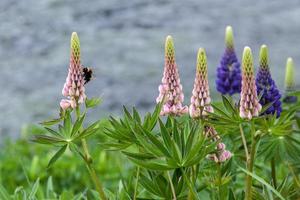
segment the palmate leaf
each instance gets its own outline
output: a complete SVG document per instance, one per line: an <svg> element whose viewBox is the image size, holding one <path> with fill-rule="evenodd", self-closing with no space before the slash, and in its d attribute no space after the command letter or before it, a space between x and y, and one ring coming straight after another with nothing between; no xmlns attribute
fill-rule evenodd
<svg viewBox="0 0 300 200"><path fill-rule="evenodd" d="M170 152L169 153L168 148L166 148L162 142L153 135L154 134L142 128L141 126L137 125L143 135L145 135L148 140L151 141L151 142L155 148L157 148L163 155L167 157L171 157Z"/></svg>
<svg viewBox="0 0 300 200"><path fill-rule="evenodd" d="M157 144L155 145L159 145L156 140L156 139L150 136L152 138L145 138L145 134L152 130L156 126L159 115L161 108L161 104L157 104L157 105L153 114L149 113L145 116L142 122L140 115L137 110L133 107L133 114L130 113L126 107L123 107L124 116L120 119L116 119L111 116L109 121L111 126L110 128L105 128L104 133L109 137L114 140L116 140L115 144L119 143L121 147L127 146L131 146L130 143L140 146L144 146L145 142L151 140ZM161 154L156 151L157 150L153 150L153 144L151 145L146 145L145 149L146 148L151 151L157 154Z"/></svg>
<svg viewBox="0 0 300 200"><path fill-rule="evenodd" d="M163 194L158 186L158 184L154 184L156 183L151 179L142 174L140 174L140 179L139 181L140 183L146 190L159 197L164 197L164 194Z"/></svg>
<svg viewBox="0 0 300 200"><path fill-rule="evenodd" d="M133 127L132 129L138 141L138 144L140 151L142 147L144 153L133 151L129 151L123 152L127 157L135 163L143 167L151 169L160 170L158 166L162 166L161 170L174 169L182 167L188 167L194 165L198 163L203 159L210 153L214 152L216 143L212 143L208 144L208 140L204 137L202 128L196 120L192 128L186 128L190 125L186 125L180 128L176 127L180 124L175 120L177 119L172 119L173 122L167 121L165 125L161 120L159 120L160 126L160 134L155 134L152 132L148 131L139 125L135 124L138 128ZM186 142L185 140L184 134L187 134L187 140ZM183 137L179 137L180 134ZM188 133L185 131L189 131Z"/></svg>
<svg viewBox="0 0 300 200"><path fill-rule="evenodd" d="M261 146L258 153L258 156L264 156L266 161L267 160L272 159L272 158L277 157L284 161L288 160L291 161L296 161L300 159L300 153L299 155L300 149L300 140L294 136L288 136L290 135L286 136L281 136L273 137L275 136L270 136L263 138L261 142Z"/></svg>
<svg viewBox="0 0 300 200"><path fill-rule="evenodd" d="M143 187L149 192L155 196L150 199L173 199L173 196L171 190L170 183L167 177L165 172L149 171L147 172L149 173L141 173L139 183L140 181L141 186ZM185 192L187 188L185 186L183 178L180 170L178 170L173 173L173 178L171 178L175 191L178 200L181 199L187 199L186 194Z"/></svg>
<svg viewBox="0 0 300 200"><path fill-rule="evenodd" d="M75 132L72 138L72 141L77 141L87 137L91 135L97 133L95 132L99 131L99 123L102 121L100 120L99 120L95 122L82 131L81 132L77 131L76 130L77 134ZM80 119L78 124L82 123ZM73 128L74 128L76 124L75 124ZM78 126L80 127L79 124Z"/></svg>

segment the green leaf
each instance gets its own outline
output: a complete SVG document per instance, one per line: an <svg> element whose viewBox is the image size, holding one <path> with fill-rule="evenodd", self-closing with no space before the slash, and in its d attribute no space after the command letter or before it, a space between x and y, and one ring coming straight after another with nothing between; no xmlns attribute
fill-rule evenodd
<svg viewBox="0 0 300 200"><path fill-rule="evenodd" d="M225 109L230 113L235 113L236 110L235 109L233 105L232 104L232 99L231 99L228 97L224 95L222 95L222 99Z"/></svg>
<svg viewBox="0 0 300 200"><path fill-rule="evenodd" d="M140 166L146 168L153 170L163 171L168 170L170 170L174 168L170 166L169 166L160 160L155 159L151 160L141 160L130 157L128 157L131 161Z"/></svg>
<svg viewBox="0 0 300 200"><path fill-rule="evenodd" d="M158 119L160 127L161 134L165 145L166 145L167 149L171 149L172 144L172 140L170 135L167 129L161 120L162 119Z"/></svg>
<svg viewBox="0 0 300 200"><path fill-rule="evenodd" d="M42 144L51 144L62 143L66 143L66 141L62 139L55 137L44 135L35 135L31 141Z"/></svg>
<svg viewBox="0 0 300 200"><path fill-rule="evenodd" d="M86 108L92 108L98 106L100 103L101 105L102 100L99 98L93 97L95 98L88 99L87 98L85 102Z"/></svg>
<svg viewBox="0 0 300 200"><path fill-rule="evenodd" d="M85 114L83 115L77 119L72 129L71 133L71 137L76 134L78 130L82 127L83 120L85 119Z"/></svg>
<svg viewBox="0 0 300 200"><path fill-rule="evenodd" d="M171 157L171 156L168 150L156 137L152 135L152 133L146 130L142 130L144 129L142 127L138 125L138 126L142 133L144 133L147 137L152 143L152 144L156 146L157 149L161 151L161 153L162 153L167 157Z"/></svg>
<svg viewBox="0 0 300 200"><path fill-rule="evenodd" d="M60 137L58 138L62 137L60 133L54 130L47 127L44 127L48 132L55 136Z"/></svg>
<svg viewBox="0 0 300 200"><path fill-rule="evenodd" d="M52 199L56 198L56 195L54 191L53 185L52 176L50 176L47 181L46 190L46 197L49 199L53 198Z"/></svg>
<svg viewBox="0 0 300 200"><path fill-rule="evenodd" d="M54 125L58 123L63 119L60 118L56 118L58 119L53 119L41 122L39 123L43 126L50 126Z"/></svg>
<svg viewBox="0 0 300 200"><path fill-rule="evenodd" d="M126 155L128 157L140 160L154 159L155 157L153 155L146 153L135 153L126 151L122 151L122 153Z"/></svg>
<svg viewBox="0 0 300 200"><path fill-rule="evenodd" d="M76 141L77 141L77 140L85 138L91 135L92 134L96 133L99 129L99 127L97 127L99 124L101 120L99 120L95 122L88 127L86 129L79 133L74 135L73 139L71 140Z"/></svg>
<svg viewBox="0 0 300 200"><path fill-rule="evenodd" d="M282 200L285 200L285 198L274 188L263 179L255 174L239 166L237 167L245 173L251 176L259 182L265 186L270 190L278 197Z"/></svg>
<svg viewBox="0 0 300 200"><path fill-rule="evenodd" d="M65 151L68 145L67 144L65 145L59 149L51 159L48 164L47 168L49 168L57 161L59 157L63 156L62 155Z"/></svg>
<svg viewBox="0 0 300 200"><path fill-rule="evenodd" d="M153 183L153 181L149 179L149 178L142 174L140 174L140 179L139 181L140 183L145 189L151 193L160 197L163 197L163 195L157 185Z"/></svg>
<svg viewBox="0 0 300 200"><path fill-rule="evenodd" d="M153 130L153 129L155 126L159 117L161 111L162 105L162 103L158 103L160 104L157 104L153 113L151 117L150 116L149 127L148 125L147 130Z"/></svg>
<svg viewBox="0 0 300 200"><path fill-rule="evenodd" d="M1 184L0 186L0 196L1 198L0 199L7 200L11 200L12 199L9 194L6 190Z"/></svg>
<svg viewBox="0 0 300 200"><path fill-rule="evenodd" d="M275 101L271 101L273 102L270 102L264 105L261 110L260 113L263 113L272 106Z"/></svg>
<svg viewBox="0 0 300 200"><path fill-rule="evenodd" d="M164 155L161 151L157 149L155 145L154 146L152 142L148 142L150 141L142 134L141 133L134 130L131 131L134 133L136 140L137 138L138 144L138 145L143 146L146 151L151 153L158 157L160 157Z"/></svg>
<svg viewBox="0 0 300 200"><path fill-rule="evenodd" d="M133 108L133 116L136 121L140 124L142 124L141 118L138 112L134 106Z"/></svg>
<svg viewBox="0 0 300 200"><path fill-rule="evenodd" d="M35 196L39 187L39 177L34 184L29 195L28 199L30 200L35 199Z"/></svg>
<svg viewBox="0 0 300 200"><path fill-rule="evenodd" d="M64 128L66 135L68 135L69 137L71 130L72 126L72 122L71 115L70 111L67 110L65 114L64 121Z"/></svg>

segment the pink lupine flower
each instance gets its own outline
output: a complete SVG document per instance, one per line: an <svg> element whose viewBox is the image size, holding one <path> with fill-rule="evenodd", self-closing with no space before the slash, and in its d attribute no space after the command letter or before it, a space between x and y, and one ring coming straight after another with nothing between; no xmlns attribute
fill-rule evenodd
<svg viewBox="0 0 300 200"><path fill-rule="evenodd" d="M178 71L177 66L175 60L175 52L174 47L173 40L171 36L167 36L165 44L165 63L163 76L161 85L159 87L159 95L156 100L157 104L158 103L162 102L163 104L162 109L160 114L163 115L180 115L184 114L188 112L188 110L187 106L183 106L184 97L182 89L182 85L180 84L180 80Z"/></svg>
<svg viewBox="0 0 300 200"><path fill-rule="evenodd" d="M240 117L242 118L249 119L249 121L253 117L258 116L262 108L258 100L257 94L257 90L255 81L253 65L253 61L251 49L249 47L245 47L244 49L242 61L242 87L241 91L240 110Z"/></svg>
<svg viewBox="0 0 300 200"><path fill-rule="evenodd" d="M217 152L213 154L211 154L207 157L217 163L221 163L226 161L230 159L232 155L230 151L226 150L226 146L224 143L220 142L221 143L218 143L216 148ZM217 141L217 142L221 140L221 139L216 130L211 126L205 126L204 129L206 137L208 137L212 139L213 141Z"/></svg>
<svg viewBox="0 0 300 200"><path fill-rule="evenodd" d="M204 49L200 48L198 52L197 59L196 75L194 83L194 87L192 92L191 103L189 107L189 113L192 118L196 118L201 117L207 115L208 112L213 112L213 109L211 105L211 101L208 82L207 73L207 67L206 54Z"/></svg>
<svg viewBox="0 0 300 200"><path fill-rule="evenodd" d="M189 107L189 113L192 118L202 118L206 116L209 112L213 112L213 109L211 105L211 101L207 73L207 61L206 54L204 49L200 48L198 51L197 60L196 75L194 83L194 87L192 92L191 103ZM208 125L204 127L204 135L209 138L213 141L217 142L217 146L216 148L217 152L208 156L211 159L217 163L225 162L227 160L231 158L231 153L226 150L225 144L221 142L221 139L214 127Z"/></svg>
<svg viewBox="0 0 300 200"><path fill-rule="evenodd" d="M64 110L69 109L67 108L71 107L71 101L67 99L62 99L60 103L60 107Z"/></svg>
<svg viewBox="0 0 300 200"><path fill-rule="evenodd" d="M70 62L68 74L67 78L62 91L63 96L67 97L69 99L63 99L60 104L63 109L70 107L75 108L79 103L83 103L86 98L84 84L83 71L80 60L80 44L79 39L77 35L77 33L73 32L71 38L71 49Z"/></svg>

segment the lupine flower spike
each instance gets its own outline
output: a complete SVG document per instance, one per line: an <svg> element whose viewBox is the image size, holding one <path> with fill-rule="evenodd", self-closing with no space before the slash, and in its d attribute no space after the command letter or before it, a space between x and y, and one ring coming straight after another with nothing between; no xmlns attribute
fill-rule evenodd
<svg viewBox="0 0 300 200"><path fill-rule="evenodd" d="M286 66L285 77L285 92L288 93L295 90L295 73L293 59L289 57L287 60ZM297 96L292 96L286 95L283 101L287 103L293 103L297 102Z"/></svg>
<svg viewBox="0 0 300 200"><path fill-rule="evenodd" d="M222 57L219 65L217 69L217 75L216 84L217 90L221 93L225 95L226 94L232 95L236 93L240 93L241 87L241 75L240 64L235 53L234 46L234 41L232 27L227 25L226 29L225 38L225 44L226 46L225 51Z"/></svg>
<svg viewBox="0 0 300 200"><path fill-rule="evenodd" d="M252 119L252 117L258 116L260 111L262 107L258 101L256 85L254 76L253 59L251 50L249 47L245 47L243 52L242 61L242 86L241 90L240 111L240 117L243 118L248 119Z"/></svg>
<svg viewBox="0 0 300 200"><path fill-rule="evenodd" d="M208 82L207 73L207 66L206 55L205 50L200 48L198 52L197 58L196 75L194 83L194 87L192 92L191 103L189 107L189 113L192 118L196 118L200 117L208 115L207 114L207 112L213 112L213 109L211 105L211 101Z"/></svg>
<svg viewBox="0 0 300 200"><path fill-rule="evenodd" d="M221 143L218 143L216 148L217 150L217 152L213 154L208 155L208 158L212 160L217 163L221 163L226 161L230 159L232 156L231 152L227 150L226 151L226 146L224 143L220 142ZM220 141L221 139L217 132L214 128L215 127L209 126L205 126L204 128L205 134L207 137L212 138L212 141Z"/></svg>
<svg viewBox="0 0 300 200"><path fill-rule="evenodd" d="M183 106L184 96L180 82L179 74L175 60L175 52L174 47L173 40L171 36L166 37L165 48L165 63L163 76L161 85L159 87L159 95L156 100L157 103L163 102L163 106L160 114L163 115L180 115L184 114L188 112L188 108L187 106Z"/></svg>
<svg viewBox="0 0 300 200"><path fill-rule="evenodd" d="M266 45L262 45L260 50L259 69L256 78L257 94L261 94L260 104L263 106L267 104L272 103L272 105L263 113L261 114L275 114L276 112L277 117L279 117L282 110L280 98L281 98L281 95L273 79L272 79L268 63L268 50Z"/></svg>
<svg viewBox="0 0 300 200"><path fill-rule="evenodd" d="M65 99L61 100L60 105L63 109L66 109L70 107L74 108L78 106L78 104L83 103L86 98L84 85L84 81L82 68L80 58L80 44L79 39L77 35L77 33L73 32L71 38L71 45L70 62L68 74L67 78L62 91L63 96L67 97L67 99Z"/></svg>
<svg viewBox="0 0 300 200"><path fill-rule="evenodd" d="M194 88L192 92L191 103L189 107L189 113L192 118L201 118L206 116L208 112L213 112L213 107L212 109L207 75L207 61L206 54L204 49L200 48L198 52L197 58L196 75L194 83ZM220 141L217 145L217 153L209 155L209 158L218 163L227 161L231 157L231 153L225 149L225 144ZM205 126L205 136L210 138L214 141L219 141L221 140L216 130L211 126Z"/></svg>

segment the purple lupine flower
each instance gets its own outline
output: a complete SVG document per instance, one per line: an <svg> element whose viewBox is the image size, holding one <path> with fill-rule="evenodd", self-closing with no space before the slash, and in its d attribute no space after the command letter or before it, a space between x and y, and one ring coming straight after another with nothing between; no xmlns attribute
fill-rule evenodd
<svg viewBox="0 0 300 200"><path fill-rule="evenodd" d="M70 107L75 108L79 103L83 103L86 98L84 84L83 70L81 65L80 58L80 44L79 39L77 35L77 33L73 32L71 38L71 47L70 62L68 74L67 78L62 91L63 96L67 97L67 99L65 99L61 100L60 105L63 109L66 109Z"/></svg>
<svg viewBox="0 0 300 200"><path fill-rule="evenodd" d="M159 87L159 95L156 100L157 104L158 103L162 102L163 104L162 109L160 114L163 115L180 115L184 114L188 112L188 110L187 106L183 106L184 96L180 82L179 74L175 60L175 51L172 37L171 36L167 36L165 44L165 62L164 71L163 75L162 82Z"/></svg>
<svg viewBox="0 0 300 200"><path fill-rule="evenodd" d="M285 79L285 92L286 94L283 100L286 103L296 103L298 99L297 96L292 96L287 93L289 93L293 91L295 91L295 72L293 59L290 56L287 60L286 64Z"/></svg>
<svg viewBox="0 0 300 200"><path fill-rule="evenodd" d="M226 161L229 160L232 156L231 152L227 150L226 151L226 146L224 143L220 142L217 145L216 149L216 153L208 155L208 158L212 160L217 163L221 163ZM216 130L211 126L205 126L204 129L206 137L208 137L212 139L214 141L220 141L221 139Z"/></svg>
<svg viewBox="0 0 300 200"><path fill-rule="evenodd" d="M281 95L273 79L272 79L268 63L268 50L266 45L262 45L260 50L259 69L256 78L257 94L261 95L260 104L263 106L272 103L272 105L263 113L261 114L275 114L275 112L278 118L279 116L282 111L281 100L280 102Z"/></svg>
<svg viewBox="0 0 300 200"><path fill-rule="evenodd" d="M234 47L232 26L227 26L226 28L225 39L225 44L226 46L225 51L222 57L219 65L217 69L217 74L216 85L217 89L220 93L225 95L226 94L232 95L236 93L240 93L241 89L241 75L240 64L235 53Z"/></svg>
<svg viewBox="0 0 300 200"><path fill-rule="evenodd" d="M208 112L213 112L213 109L211 105L211 101L207 73L207 61L206 54L204 49L200 48L197 55L196 75L194 83L194 87L192 92L191 103L189 107L189 113L192 118L201 118L206 116ZM231 158L231 153L225 149L225 144L221 142L221 139L216 130L211 126L204 126L204 132L205 136L217 142L217 146L216 148L217 152L208 156L211 159L217 163L224 162Z"/></svg>
<svg viewBox="0 0 300 200"><path fill-rule="evenodd" d="M192 118L196 118L201 117L207 115L207 112L213 112L213 109L211 105L211 101L208 82L207 73L207 67L206 54L204 49L200 48L198 52L197 58L196 75L194 83L194 87L192 92L191 103L189 107L189 113Z"/></svg>
<svg viewBox="0 0 300 200"><path fill-rule="evenodd" d="M249 47L245 47L243 52L242 63L242 86L241 90L240 111L240 117L243 118L248 119L252 119L252 117L258 116L261 109L262 108L258 100L255 79L254 74L253 59L251 50Z"/></svg>

